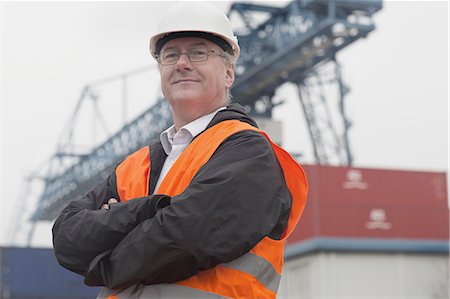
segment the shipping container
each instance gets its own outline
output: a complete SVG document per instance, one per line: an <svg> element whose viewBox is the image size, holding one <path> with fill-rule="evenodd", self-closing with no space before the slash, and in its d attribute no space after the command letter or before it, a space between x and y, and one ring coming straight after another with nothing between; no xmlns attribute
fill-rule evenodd
<svg viewBox="0 0 450 299"><path fill-rule="evenodd" d="M449 215L446 180L446 174L439 172L425 172L319 166L304 166L309 182L309 192L306 208L297 228L288 240L290 245L301 243L305 248L305 241L309 241L309 247L321 243L323 248L332 246L344 249L360 249L414 251L448 251L449 225Z"/></svg>
<svg viewBox="0 0 450 299"><path fill-rule="evenodd" d="M52 299L74 299L95 298L99 292L100 289L96 287L88 287L83 284L83 277L67 270L61 267L57 262L54 253L52 249L36 248L0 248L0 264L1 268L0 281L0 293L2 299L35 299L39 298Z"/></svg>

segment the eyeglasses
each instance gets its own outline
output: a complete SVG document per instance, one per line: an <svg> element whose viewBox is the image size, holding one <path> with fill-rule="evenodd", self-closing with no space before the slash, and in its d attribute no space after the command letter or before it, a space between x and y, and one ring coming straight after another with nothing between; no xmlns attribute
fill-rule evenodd
<svg viewBox="0 0 450 299"><path fill-rule="evenodd" d="M162 65L171 65L176 64L179 59L183 54L187 55L190 62L199 62L206 61L210 55L214 55L219 56L225 58L225 55L218 53L214 50L203 48L198 48L183 52L170 50L161 52L157 57L157 61Z"/></svg>

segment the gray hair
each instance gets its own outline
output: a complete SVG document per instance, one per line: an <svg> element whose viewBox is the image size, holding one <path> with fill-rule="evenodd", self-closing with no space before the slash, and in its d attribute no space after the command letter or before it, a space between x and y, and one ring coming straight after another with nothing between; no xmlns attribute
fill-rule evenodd
<svg viewBox="0 0 450 299"><path fill-rule="evenodd" d="M233 64L231 65L235 66L235 60L234 56L229 53L225 51L223 51L224 59L226 64L228 65Z"/></svg>
<svg viewBox="0 0 450 299"><path fill-rule="evenodd" d="M227 66L232 65L234 71L235 65L235 57L229 53L225 51L223 52L224 56L224 61ZM228 105L232 103L233 97L230 91L230 89L226 89L226 97L227 101L226 104Z"/></svg>

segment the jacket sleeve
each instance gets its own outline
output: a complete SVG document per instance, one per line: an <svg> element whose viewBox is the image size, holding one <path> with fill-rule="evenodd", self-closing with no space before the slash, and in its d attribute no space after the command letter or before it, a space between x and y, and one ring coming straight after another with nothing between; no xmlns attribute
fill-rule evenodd
<svg viewBox="0 0 450 299"><path fill-rule="evenodd" d="M152 284L178 281L190 277L200 271L211 268L220 263L229 262L246 253L263 238L271 233L278 224L283 215L288 215L291 203L290 194L284 182L282 171L268 142L261 134L251 131L243 131L230 137L222 143L213 156L197 173L188 187L182 194L172 197L170 205L157 212L155 216L142 222L127 234L111 252L105 252L94 259L85 275L85 283L89 285L104 285L111 289L125 288L137 283Z"/></svg>
<svg viewBox="0 0 450 299"><path fill-rule="evenodd" d="M154 215L158 205L167 204L171 198L162 195L145 197L112 205L109 210L100 209L101 205L106 202L112 197L119 199L115 188L115 175L113 174L104 182L99 184L85 196L72 201L64 209L56 220L52 229L54 250L58 262L64 267L74 272L84 275L91 261L98 255L113 248L132 230L140 223Z"/></svg>

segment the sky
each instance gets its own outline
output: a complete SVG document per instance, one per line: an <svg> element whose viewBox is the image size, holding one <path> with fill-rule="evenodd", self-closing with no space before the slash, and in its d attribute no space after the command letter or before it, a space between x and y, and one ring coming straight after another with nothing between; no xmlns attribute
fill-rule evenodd
<svg viewBox="0 0 450 299"><path fill-rule="evenodd" d="M148 41L159 17L172 3L166 2L28 2L8 1L2 3L1 20L1 219L0 245L10 245L10 231L15 232L18 245L23 245L29 225L15 226L17 222L22 223L37 204L39 190L34 187L27 191L24 179L37 170L44 171L46 159L54 152L65 128L74 111L83 87L91 82L146 66L151 70L130 80L126 117L128 121L150 106L160 94L158 72L148 50ZM360 40L341 51L337 57L342 67L343 79L350 91L346 98L347 113L353 124L349 136L354 157L354 166L358 167L448 172L448 1L384 1L384 8L374 16L376 28L367 38ZM312 148L295 88L291 85L284 85L277 92L276 97L286 102L274 112L274 118L283 122L283 145L289 151L302 153L304 163L313 163ZM120 98L120 81L97 87L98 106L111 134L123 125L123 110ZM107 136L93 119L92 101L85 101L76 124L76 131L83 143L101 142ZM32 246L51 246L51 223L40 223L37 228ZM226 13L231 2L213 2Z"/></svg>

